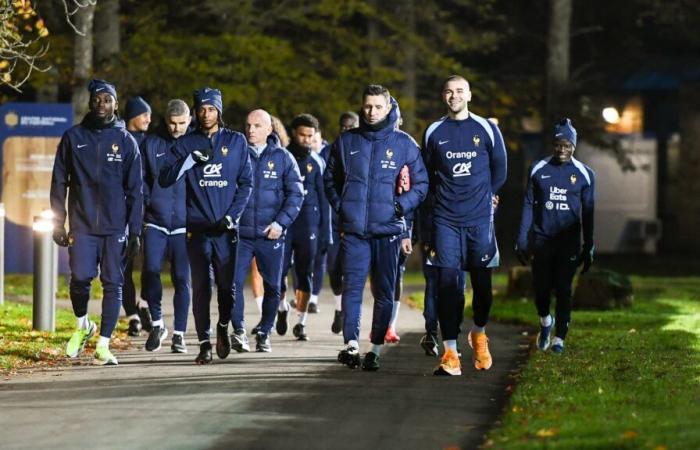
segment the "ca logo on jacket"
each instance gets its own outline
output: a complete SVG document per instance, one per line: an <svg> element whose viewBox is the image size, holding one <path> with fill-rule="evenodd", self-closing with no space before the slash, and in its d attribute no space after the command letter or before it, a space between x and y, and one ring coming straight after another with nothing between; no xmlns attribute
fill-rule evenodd
<svg viewBox="0 0 700 450"><path fill-rule="evenodd" d="M223 164L223 163L216 164L212 163L206 165L203 170L204 177L221 177L221 172Z"/></svg>

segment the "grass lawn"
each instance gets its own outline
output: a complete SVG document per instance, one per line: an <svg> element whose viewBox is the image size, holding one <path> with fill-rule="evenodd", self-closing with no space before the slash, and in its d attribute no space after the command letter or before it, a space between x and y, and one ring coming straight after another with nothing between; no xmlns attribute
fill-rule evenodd
<svg viewBox="0 0 700 450"><path fill-rule="evenodd" d="M636 300L630 309L610 311L574 311L565 353L561 355L534 350L520 376L502 420L488 435L484 447L503 449L557 448L562 449L695 449L700 448L700 314L700 277L636 277L632 278ZM538 326L533 302L529 300L507 300L502 297L503 285L496 279L495 288L497 293L492 313L492 319ZM413 299L420 304L422 294L416 294Z"/></svg>

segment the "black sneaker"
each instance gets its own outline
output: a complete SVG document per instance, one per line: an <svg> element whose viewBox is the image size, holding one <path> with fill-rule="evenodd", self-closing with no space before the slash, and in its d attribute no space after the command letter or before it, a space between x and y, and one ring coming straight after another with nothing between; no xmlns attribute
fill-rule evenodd
<svg viewBox="0 0 700 450"><path fill-rule="evenodd" d="M309 303L307 310L307 312L311 314L315 314L320 312L320 309L316 303Z"/></svg>
<svg viewBox="0 0 700 450"><path fill-rule="evenodd" d="M437 336L431 333L427 333L420 339L420 344L424 351L426 355L431 356L439 356L439 350Z"/></svg>
<svg viewBox="0 0 700 450"><path fill-rule="evenodd" d="M293 327L293 335L300 341L307 341L308 337L305 332L305 327L303 324L299 323Z"/></svg>
<svg viewBox="0 0 700 450"><path fill-rule="evenodd" d="M153 323L150 311L147 307L139 307L137 311L141 321L142 329L147 332L151 332L153 327Z"/></svg>
<svg viewBox="0 0 700 450"><path fill-rule="evenodd" d="M248 352L250 351L250 347L249 343L248 338L244 329L239 329L234 331L234 332L231 336L231 345L234 350L239 353Z"/></svg>
<svg viewBox="0 0 700 450"><path fill-rule="evenodd" d="M182 335L180 334L173 334L172 339L171 345L171 349L172 353L187 353L187 348Z"/></svg>
<svg viewBox="0 0 700 450"><path fill-rule="evenodd" d="M217 333L216 350L217 356L221 359L225 359L229 354L231 350L232 345L228 333L228 324L223 324L217 323Z"/></svg>
<svg viewBox="0 0 700 450"><path fill-rule="evenodd" d="M260 332L256 334L256 352L271 352L271 348L270 339L269 335L264 333Z"/></svg>
<svg viewBox="0 0 700 450"><path fill-rule="evenodd" d="M277 315L276 328L277 334L281 336L285 335L288 329L288 325L287 321L288 311L279 311L278 309Z"/></svg>
<svg viewBox="0 0 700 450"><path fill-rule="evenodd" d="M141 335L142 325L139 319L132 319L129 321L128 328L128 335L133 337L137 337Z"/></svg>
<svg viewBox="0 0 700 450"><path fill-rule="evenodd" d="M166 338L168 334L167 328L159 326L155 326L149 334L145 344L145 350L150 352L154 352L160 350L162 343Z"/></svg>
<svg viewBox="0 0 700 450"><path fill-rule="evenodd" d="M362 363L362 370L367 371L377 371L379 368L379 356L372 352L366 353Z"/></svg>
<svg viewBox="0 0 700 450"><path fill-rule="evenodd" d="M334 318L332 324L331 329L333 333L338 334L342 331L343 320L342 311L336 310L335 310L334 314Z"/></svg>
<svg viewBox="0 0 700 450"><path fill-rule="evenodd" d="M251 335L254 335L261 331L261 323L259 322L258 324L251 329Z"/></svg>
<svg viewBox="0 0 700 450"><path fill-rule="evenodd" d="M211 363L213 359L212 356L212 347L210 342L207 341L200 344L200 349L199 353L195 359L195 364L202 365Z"/></svg>
<svg viewBox="0 0 700 450"><path fill-rule="evenodd" d="M348 345L340 351L338 355L338 361L342 364L346 365L350 368L355 368L359 367L360 363L360 358L359 349L356 348L350 345Z"/></svg>

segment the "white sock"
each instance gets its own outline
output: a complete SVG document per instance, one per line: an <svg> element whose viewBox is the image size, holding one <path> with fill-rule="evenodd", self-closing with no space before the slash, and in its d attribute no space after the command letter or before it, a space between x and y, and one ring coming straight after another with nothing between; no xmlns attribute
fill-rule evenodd
<svg viewBox="0 0 700 450"><path fill-rule="evenodd" d="M87 313L86 315L79 317L77 317L77 328L80 329L88 329L89 327L90 322Z"/></svg>
<svg viewBox="0 0 700 450"><path fill-rule="evenodd" d="M554 338L552 341L552 346L557 345L564 346L564 340L558 337L554 337Z"/></svg>
<svg viewBox="0 0 700 450"><path fill-rule="evenodd" d="M97 347L109 346L110 338L106 337L100 336L98 340Z"/></svg>
<svg viewBox="0 0 700 450"><path fill-rule="evenodd" d="M164 322L162 318L158 320L152 322L153 327L160 326L162 328L164 328Z"/></svg>
<svg viewBox="0 0 700 450"><path fill-rule="evenodd" d="M349 345L356 349L359 349L359 344L357 340L349 340L348 345Z"/></svg>
<svg viewBox="0 0 700 450"><path fill-rule="evenodd" d="M175 330L174 332L173 330L173 335L179 335L183 337L184 339L184 335L185 333L186 332L182 331Z"/></svg>
<svg viewBox="0 0 700 450"><path fill-rule="evenodd" d="M370 349L369 351L377 355L378 357L381 353L382 345L372 344L371 343Z"/></svg>
<svg viewBox="0 0 700 450"><path fill-rule="evenodd" d="M476 325L473 325L471 331L476 334L477 333L484 333L485 331L485 327L480 327Z"/></svg>
<svg viewBox="0 0 700 450"><path fill-rule="evenodd" d="M134 314L127 317L128 322L129 321L134 320L134 319L139 321L140 323L140 316L139 318L138 314Z"/></svg>
<svg viewBox="0 0 700 450"><path fill-rule="evenodd" d="M450 350L450 349L456 352L457 352L457 340L445 340L444 339L443 344L445 351Z"/></svg>
<svg viewBox="0 0 700 450"><path fill-rule="evenodd" d="M201 346L201 344L210 342L210 340L208 339L204 340L202 340L198 342Z"/></svg>
<svg viewBox="0 0 700 450"><path fill-rule="evenodd" d="M395 328L399 313L401 303L397 301L395 301L394 303L393 301L393 306L391 318L389 325L390 328Z"/></svg>
<svg viewBox="0 0 700 450"><path fill-rule="evenodd" d="M298 312L298 323L305 325L308 313L306 312Z"/></svg>
<svg viewBox="0 0 700 450"><path fill-rule="evenodd" d="M143 308L148 309L148 304L145 300L141 299L139 301L138 299L137 305L139 308Z"/></svg>
<svg viewBox="0 0 700 450"><path fill-rule="evenodd" d="M548 327L552 325L552 319L551 315L548 314L548 315L544 317L540 317L540 325L546 327Z"/></svg>
<svg viewBox="0 0 700 450"><path fill-rule="evenodd" d="M290 307L290 306L286 298L282 298L280 302L278 307L278 311L289 311Z"/></svg>
<svg viewBox="0 0 700 450"><path fill-rule="evenodd" d="M342 295L334 295L334 297L336 308L334 308L338 311L341 311L342 309Z"/></svg>
<svg viewBox="0 0 700 450"><path fill-rule="evenodd" d="M310 298L309 302L313 304L317 304L318 302L318 295L313 295L313 293L310 297Z"/></svg>
<svg viewBox="0 0 700 450"><path fill-rule="evenodd" d="M255 301L259 312L262 312L262 308L263 298L262 296L258 297L255 297Z"/></svg>

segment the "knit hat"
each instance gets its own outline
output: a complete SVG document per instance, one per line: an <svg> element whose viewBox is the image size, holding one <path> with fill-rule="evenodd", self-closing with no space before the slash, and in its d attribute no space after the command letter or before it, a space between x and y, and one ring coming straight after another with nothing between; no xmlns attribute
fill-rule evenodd
<svg viewBox="0 0 700 450"><path fill-rule="evenodd" d="M143 98L137 96L129 99L126 104L124 120L128 122L132 119L146 112L150 113L151 109L149 105Z"/></svg>
<svg viewBox="0 0 700 450"><path fill-rule="evenodd" d="M569 118L565 118L560 121L555 127L555 139L563 139L568 140L575 148L577 143L577 134L576 130L573 126Z"/></svg>
<svg viewBox="0 0 700 450"><path fill-rule="evenodd" d="M106 81L97 79L93 79L89 84L88 87L91 97L97 94L97 93L106 92L112 95L115 100L117 100L117 94L115 86Z"/></svg>
<svg viewBox="0 0 700 450"><path fill-rule="evenodd" d="M196 90L193 95L195 111L204 105L212 105L218 110L220 118L222 116L223 108L222 99L222 95L220 90L213 88L206 87L201 89Z"/></svg>

